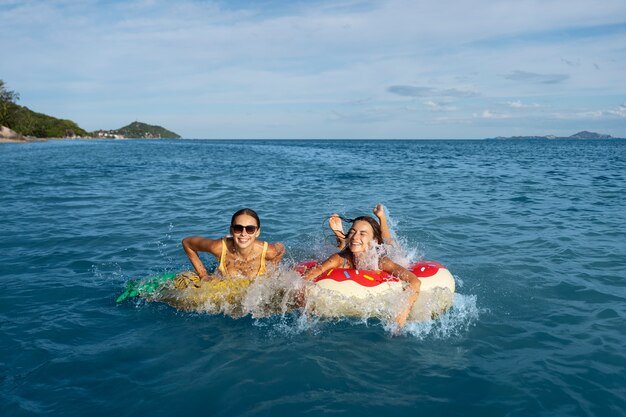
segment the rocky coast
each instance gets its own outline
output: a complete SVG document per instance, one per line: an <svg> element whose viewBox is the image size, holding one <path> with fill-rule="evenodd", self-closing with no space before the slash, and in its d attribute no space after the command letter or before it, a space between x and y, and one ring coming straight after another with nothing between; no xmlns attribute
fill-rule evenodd
<svg viewBox="0 0 626 417"><path fill-rule="evenodd" d="M34 139L23 136L8 128L4 126L0 126L0 143L19 143L24 142L31 141Z"/></svg>
<svg viewBox="0 0 626 417"><path fill-rule="evenodd" d="M53 140L82 139L82 137L75 137L77 136L69 137L43 138L22 135L16 132L11 129L4 126L0 126L0 143L20 143L43 142Z"/></svg>

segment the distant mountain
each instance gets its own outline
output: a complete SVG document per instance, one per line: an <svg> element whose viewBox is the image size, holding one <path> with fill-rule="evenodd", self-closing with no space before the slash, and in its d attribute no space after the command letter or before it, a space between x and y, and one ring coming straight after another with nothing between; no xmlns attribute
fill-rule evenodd
<svg viewBox="0 0 626 417"><path fill-rule="evenodd" d="M582 131L568 137L571 139L614 139L612 136L604 134L600 134L593 132L586 131Z"/></svg>
<svg viewBox="0 0 626 417"><path fill-rule="evenodd" d="M128 125L118 129L105 131L106 130L101 130L93 132L94 137L107 138L172 138L177 139L181 138L179 135L160 126L146 124L141 122L136 121Z"/></svg>
<svg viewBox="0 0 626 417"><path fill-rule="evenodd" d="M609 139L621 139L619 138L615 138L609 135L586 131L582 131L567 137L558 137L553 135L537 136L522 136L502 137L490 138L490 140L578 140L586 140Z"/></svg>
<svg viewBox="0 0 626 417"><path fill-rule="evenodd" d="M6 103L7 109L6 126L19 134L29 137L42 138L62 138L89 137L89 133L70 120L60 119L30 110L29 108L12 103Z"/></svg>

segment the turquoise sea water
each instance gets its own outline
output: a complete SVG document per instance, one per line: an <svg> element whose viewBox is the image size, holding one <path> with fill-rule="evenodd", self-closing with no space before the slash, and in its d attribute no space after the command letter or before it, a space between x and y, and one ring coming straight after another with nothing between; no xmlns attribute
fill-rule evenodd
<svg viewBox="0 0 626 417"><path fill-rule="evenodd" d="M2 176L0 187L0 416L208 415L215 416L341 415L352 416L617 416L626 414L626 227L626 141L333 141L72 141L0 145ZM233 212L248 205L258 211L262 220L262 239L286 243L288 262L328 255L331 241L324 221L334 210L350 217L369 213L379 201L387 205L397 235L416 258L443 262L457 279L455 308L436 321L411 324L396 338L380 320L314 320L294 312L263 318L180 312L164 304L133 300L116 306L115 299L129 279L190 268L179 242L187 235L224 236Z"/></svg>

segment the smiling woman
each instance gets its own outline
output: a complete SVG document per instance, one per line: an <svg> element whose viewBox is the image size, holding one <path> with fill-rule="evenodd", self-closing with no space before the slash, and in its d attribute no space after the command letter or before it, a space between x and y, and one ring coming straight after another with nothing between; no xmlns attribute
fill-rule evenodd
<svg viewBox="0 0 626 417"><path fill-rule="evenodd" d="M339 246L344 246L341 251L332 255L322 263L311 268L304 273L304 279L312 281L328 271L329 275L334 269L370 269L383 271L408 283L407 289L410 293L404 307L396 317L396 322L400 328L405 325L412 308L420 293L421 282L417 276L411 271L394 262L387 255L379 256L376 252L376 247L386 242L392 243L390 233L388 229L383 205L379 204L375 207L374 212L379 219L380 224L373 218L369 216L361 216L351 220L352 225L346 237L343 233L341 223L337 215L332 215L329 224L337 237Z"/></svg>
<svg viewBox="0 0 626 417"><path fill-rule="evenodd" d="M227 278L238 276L248 278L253 278L265 274L267 270L267 261L274 265L279 263L284 253L284 245L280 243L271 244L257 240L261 230L260 219L255 211L247 207L238 211L232 216L230 228L231 235L218 240L209 239L197 236L188 237L182 240L183 247L193 266L201 280L210 280L209 274L198 255L199 251L212 253L220 262L216 272Z"/></svg>
<svg viewBox="0 0 626 417"><path fill-rule="evenodd" d="M280 243L271 244L257 240L261 232L261 223L256 211L245 207L233 214L229 230L230 234L220 239L210 239L198 236L185 237L182 241L182 245L195 270L176 273L168 273L151 277L141 281L129 281L125 290L115 301L120 303L129 298L141 296L152 301L163 301L180 310L205 310L214 307L221 311L225 308L232 314L232 306L241 307L241 301L249 287L257 277L265 275L278 265L285 251L284 245ZM219 265L210 275L197 252L209 252L218 259Z"/></svg>

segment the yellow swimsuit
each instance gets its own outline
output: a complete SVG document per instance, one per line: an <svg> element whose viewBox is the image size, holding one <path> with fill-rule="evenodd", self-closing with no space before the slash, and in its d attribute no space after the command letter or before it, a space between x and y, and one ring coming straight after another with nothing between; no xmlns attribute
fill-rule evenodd
<svg viewBox="0 0 626 417"><path fill-rule="evenodd" d="M226 261L225 263L227 247L225 239L222 239L222 249L218 267L217 270L221 272L224 277L228 277L229 275L226 269ZM256 276L264 275L267 271L266 266L266 262L265 258L268 247L268 242L264 242L261 256L261 260L259 269Z"/></svg>

